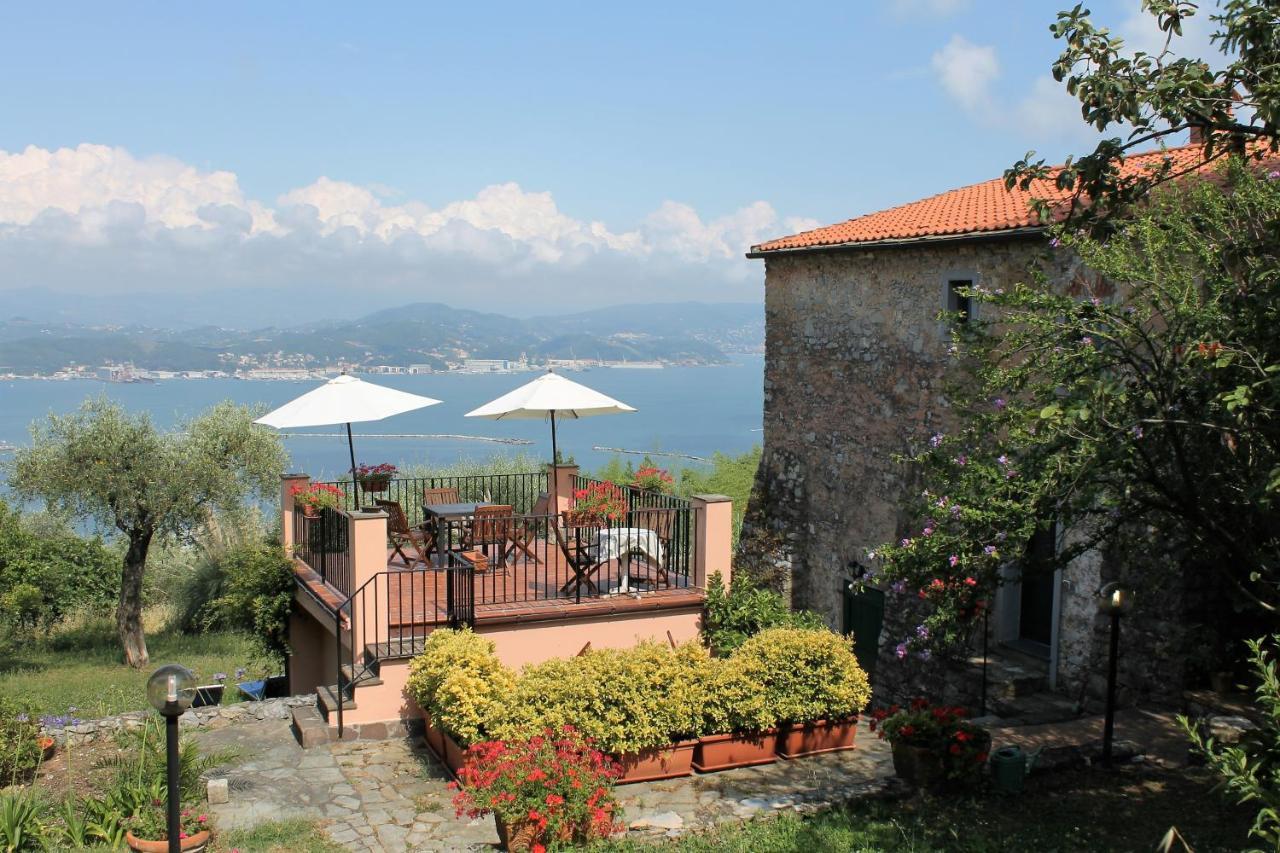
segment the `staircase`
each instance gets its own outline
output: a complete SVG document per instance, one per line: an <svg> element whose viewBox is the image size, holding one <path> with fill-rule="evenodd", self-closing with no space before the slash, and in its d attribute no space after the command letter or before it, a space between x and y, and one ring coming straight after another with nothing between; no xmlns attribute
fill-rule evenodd
<svg viewBox="0 0 1280 853"><path fill-rule="evenodd" d="M1076 701L1050 690L1047 661L1005 646L990 651L987 661L987 715L999 718L1002 723L1013 725L1034 725L1072 719L1080 715L1080 708ZM981 656L974 656L968 661L975 683L980 683L983 662Z"/></svg>

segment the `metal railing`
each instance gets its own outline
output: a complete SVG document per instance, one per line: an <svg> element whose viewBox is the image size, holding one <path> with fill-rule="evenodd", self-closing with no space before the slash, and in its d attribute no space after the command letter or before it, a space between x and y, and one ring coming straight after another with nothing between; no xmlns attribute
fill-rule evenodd
<svg viewBox="0 0 1280 853"><path fill-rule="evenodd" d="M345 511L327 508L322 509L315 515L309 515L301 505L295 505L293 515L293 541L295 545L295 555L314 571L327 583L344 595L350 595L352 590L352 569L349 548L349 519Z"/></svg>
<svg viewBox="0 0 1280 853"><path fill-rule="evenodd" d="M428 489L455 489L461 502L485 502L513 506L516 512L524 513L532 511L541 493L549 492L547 472L542 471L510 474L390 479L387 490L376 492L354 487L351 481L335 481L325 484L338 487L344 493L344 508L354 510L373 505L377 499L394 501L400 504L412 524L423 520L422 506L424 492Z"/></svg>

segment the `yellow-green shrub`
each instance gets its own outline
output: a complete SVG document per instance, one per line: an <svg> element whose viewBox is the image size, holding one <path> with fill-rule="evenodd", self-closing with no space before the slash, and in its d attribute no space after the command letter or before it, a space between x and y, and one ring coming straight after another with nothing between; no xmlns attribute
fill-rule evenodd
<svg viewBox="0 0 1280 853"><path fill-rule="evenodd" d="M702 677L706 695L702 710L702 735L760 731L776 725L778 719L762 687L740 659L731 658L709 658Z"/></svg>
<svg viewBox="0 0 1280 853"><path fill-rule="evenodd" d="M664 644L646 642L632 648L593 650L570 660L555 659L526 668L518 679L515 696L504 719L495 723L494 735L505 740L528 737L546 728L572 725L592 740L597 748L616 755L668 744L674 740L698 734L701 727L701 710L706 694L702 677L707 653L692 643L675 650Z"/></svg>
<svg viewBox="0 0 1280 853"><path fill-rule="evenodd" d="M867 677L857 662L848 639L826 629L774 628L763 631L745 641L730 657L750 682L758 685L771 716L779 722L801 722L827 718L841 718L860 712L870 702L871 690Z"/></svg>
<svg viewBox="0 0 1280 853"><path fill-rule="evenodd" d="M447 732L464 745L487 739L492 736L495 721L502 719L509 707L516 685L515 674L498 660L493 642L468 630L438 629L429 635L420 654L411 661L407 690L419 705L431 715L433 724Z"/></svg>

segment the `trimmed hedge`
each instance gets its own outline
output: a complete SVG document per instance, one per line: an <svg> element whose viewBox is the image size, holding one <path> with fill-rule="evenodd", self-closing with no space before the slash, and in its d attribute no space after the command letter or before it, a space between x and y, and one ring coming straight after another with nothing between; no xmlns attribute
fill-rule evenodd
<svg viewBox="0 0 1280 853"><path fill-rule="evenodd" d="M437 629L426 638L423 651L411 661L407 689L423 710L430 714L434 725L448 732L463 746L493 738L493 726L511 711L509 704L516 687L516 675L497 659L493 642L468 630Z"/></svg>

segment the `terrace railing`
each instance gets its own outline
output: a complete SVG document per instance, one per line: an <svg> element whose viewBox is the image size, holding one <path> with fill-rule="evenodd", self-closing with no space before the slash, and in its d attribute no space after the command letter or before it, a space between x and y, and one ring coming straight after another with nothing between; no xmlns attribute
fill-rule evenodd
<svg viewBox="0 0 1280 853"><path fill-rule="evenodd" d="M350 595L352 591L352 569L349 542L349 517L344 510L322 508L316 516L308 515L301 505L295 505L292 519L295 554L326 582L344 595Z"/></svg>
<svg viewBox="0 0 1280 853"><path fill-rule="evenodd" d="M375 499L391 500L400 504L411 523L418 523L424 518L421 508L425 489L450 488L457 489L461 502L486 502L513 506L518 513L532 511L540 493L549 492L547 473L543 471L510 474L413 478L393 478L384 492L371 492L354 486L350 480L327 483L341 489L345 496L344 509L356 510L373 503Z"/></svg>

